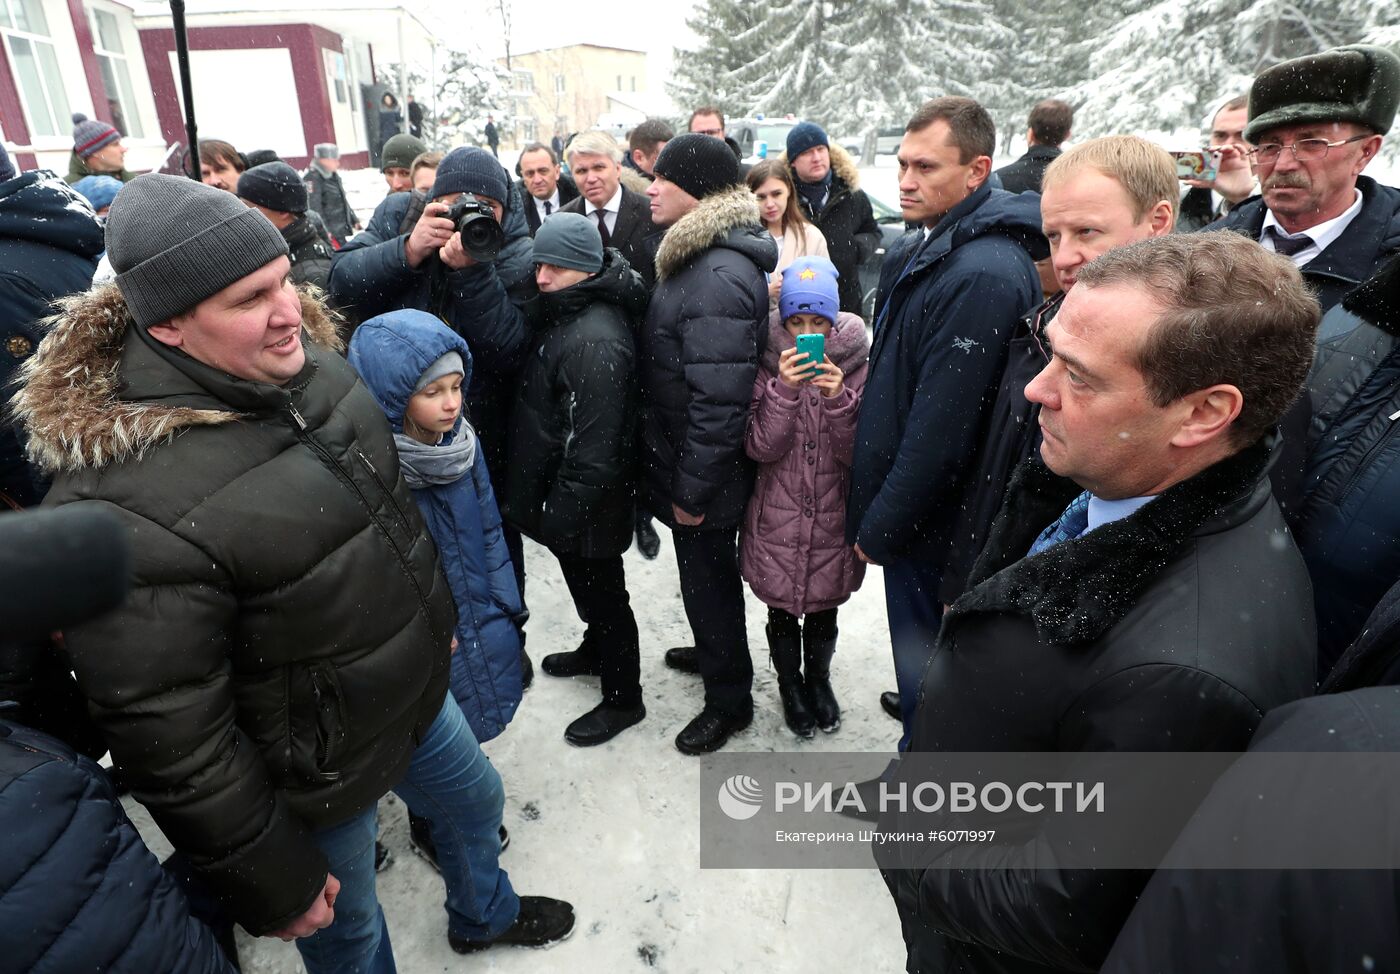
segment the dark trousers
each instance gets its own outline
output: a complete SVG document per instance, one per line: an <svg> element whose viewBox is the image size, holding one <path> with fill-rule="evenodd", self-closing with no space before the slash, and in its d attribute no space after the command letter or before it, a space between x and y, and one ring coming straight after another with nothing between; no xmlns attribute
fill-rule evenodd
<svg viewBox="0 0 1400 974"><path fill-rule="evenodd" d="M800 637L807 641L833 639L837 636L837 607L805 615L800 624L798 617L782 609L770 606L768 610L768 623L771 633L777 637L796 638Z"/></svg>
<svg viewBox="0 0 1400 974"><path fill-rule="evenodd" d="M673 531L684 608L694 636L699 668L704 683L706 707L730 716L742 716L751 712L753 668L746 633L743 588L738 559L738 526L732 528L701 530L678 527Z"/></svg>
<svg viewBox="0 0 1400 974"><path fill-rule="evenodd" d="M889 627L904 728L898 747L901 753L907 749L912 727L912 720L924 672L936 644L942 619L942 604L939 599L941 572L929 565L907 560L884 566L883 570Z"/></svg>
<svg viewBox="0 0 1400 974"><path fill-rule="evenodd" d="M626 585L624 565L621 555L605 558L587 558L555 553L580 618L587 627L581 651L595 654L601 665L601 684L604 702L612 706L631 707L641 702L639 636Z"/></svg>

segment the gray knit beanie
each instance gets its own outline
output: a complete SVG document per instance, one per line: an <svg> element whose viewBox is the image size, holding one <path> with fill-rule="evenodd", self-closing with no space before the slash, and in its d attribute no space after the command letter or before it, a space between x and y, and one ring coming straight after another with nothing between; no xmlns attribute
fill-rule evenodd
<svg viewBox="0 0 1400 974"><path fill-rule="evenodd" d="M434 361L422 374L414 388L415 395L437 379L453 374L466 375L461 356L457 351L449 351Z"/></svg>
<svg viewBox="0 0 1400 974"><path fill-rule="evenodd" d="M289 252L283 236L267 218L232 194L183 177L146 173L126 184L113 202L106 227L107 254L116 273L115 280L138 327L149 327L183 313L210 296Z"/></svg>
<svg viewBox="0 0 1400 974"><path fill-rule="evenodd" d="M598 272L603 266L603 246L597 224L580 214L559 212L543 222L536 234L533 248L534 262L582 271L591 274Z"/></svg>

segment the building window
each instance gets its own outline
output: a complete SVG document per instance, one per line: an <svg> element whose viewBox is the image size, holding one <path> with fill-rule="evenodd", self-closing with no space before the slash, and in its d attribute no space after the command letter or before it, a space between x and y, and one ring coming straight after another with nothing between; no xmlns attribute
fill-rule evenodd
<svg viewBox="0 0 1400 974"><path fill-rule="evenodd" d="M532 93L534 90L534 83L533 72L526 70L518 70L514 72L515 88L515 92L520 93Z"/></svg>
<svg viewBox="0 0 1400 974"><path fill-rule="evenodd" d="M523 119L519 121L520 140L525 143L531 143L537 141L537 122L533 119Z"/></svg>
<svg viewBox="0 0 1400 974"><path fill-rule="evenodd" d="M351 102L346 60L343 54L323 48L323 53L327 74L331 82L332 91L335 102L339 104L347 104Z"/></svg>
<svg viewBox="0 0 1400 974"><path fill-rule="evenodd" d="M116 16L105 10L90 8L93 39L105 90L110 114L114 125L123 135L138 138L145 137L136 103L126 54Z"/></svg>
<svg viewBox="0 0 1400 974"><path fill-rule="evenodd" d="M636 76L631 76L630 81L631 87L631 91L634 92L637 90L636 80Z"/></svg>
<svg viewBox="0 0 1400 974"><path fill-rule="evenodd" d="M71 131L70 109L53 46L49 38L49 29L40 0L0 0L0 32L6 45L32 137L61 136Z"/></svg>
<svg viewBox="0 0 1400 974"><path fill-rule="evenodd" d="M565 75L561 74L556 74L554 78L554 89L556 93L561 93L565 92Z"/></svg>
<svg viewBox="0 0 1400 974"><path fill-rule="evenodd" d="M623 87L623 76L619 75L617 78L617 86L616 90L620 91L624 90Z"/></svg>

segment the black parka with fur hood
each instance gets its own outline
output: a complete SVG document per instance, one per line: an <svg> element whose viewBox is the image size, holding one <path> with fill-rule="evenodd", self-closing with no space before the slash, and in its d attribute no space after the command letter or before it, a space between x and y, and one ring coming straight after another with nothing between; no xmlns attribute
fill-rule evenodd
<svg viewBox="0 0 1400 974"><path fill-rule="evenodd" d="M334 326L319 303L302 296L306 368L284 387L236 379L155 341L132 325L119 291L110 285L67 300L30 363L16 409L28 429L31 458L54 477L47 505L96 505L118 514L128 527L134 554L133 591L120 610L65 633L79 682L133 791L177 849L189 855L238 922L255 935L277 930L307 910L323 887L328 867L309 831L339 822L371 805L398 781L445 698L455 608L431 543L406 486L383 414L338 353Z"/></svg>
<svg viewBox="0 0 1400 974"><path fill-rule="evenodd" d="M656 256L658 282L647 311L639 364L645 403L642 450L646 506L660 519L672 526L674 503L692 515L705 515L701 529L733 528L743 519L755 472L744 447L750 399L768 328L768 295L765 275L775 269L778 254L771 235L760 225L756 199L744 186L709 195L667 230Z"/></svg>

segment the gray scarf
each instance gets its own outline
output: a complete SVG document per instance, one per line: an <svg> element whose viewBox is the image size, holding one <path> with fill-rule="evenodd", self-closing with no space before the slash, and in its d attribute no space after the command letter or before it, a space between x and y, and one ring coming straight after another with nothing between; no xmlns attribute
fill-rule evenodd
<svg viewBox="0 0 1400 974"><path fill-rule="evenodd" d="M400 432L394 435L405 480L410 488L419 489L434 485L454 483L468 474L474 464L477 442L474 430L463 416L454 429L451 442L428 445Z"/></svg>

